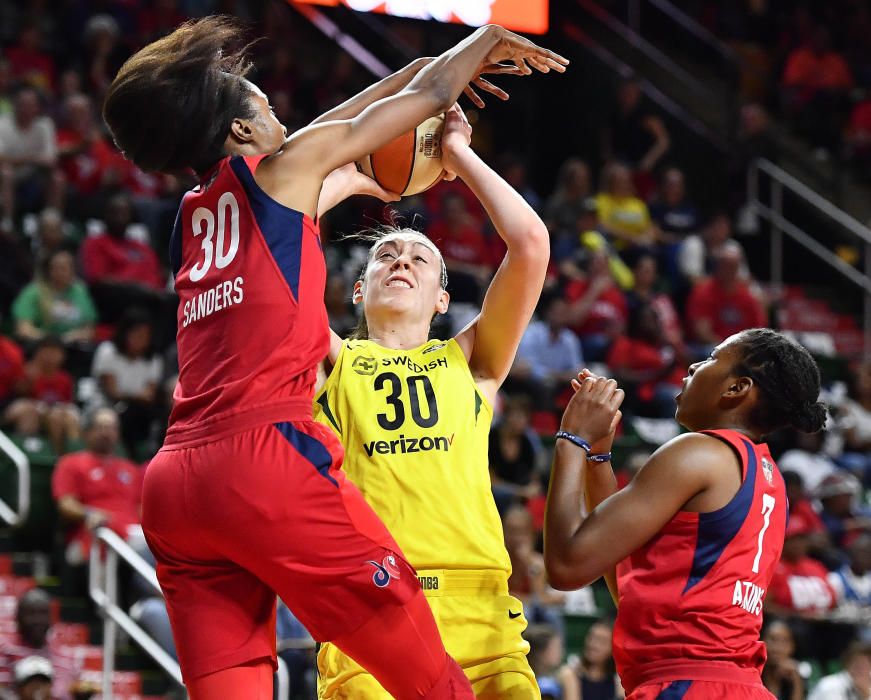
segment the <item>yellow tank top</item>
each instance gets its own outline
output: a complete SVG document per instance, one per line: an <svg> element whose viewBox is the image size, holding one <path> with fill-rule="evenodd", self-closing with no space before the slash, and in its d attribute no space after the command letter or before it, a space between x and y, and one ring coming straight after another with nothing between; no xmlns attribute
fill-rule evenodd
<svg viewBox="0 0 871 700"><path fill-rule="evenodd" d="M344 470L391 532L411 564L417 569L496 569L511 572L503 537L501 523L491 492L488 461L488 438L493 409L477 388L461 348L453 341L432 340L412 350L393 350L369 341L345 340L335 366L314 402L315 419L334 428L345 448Z"/></svg>

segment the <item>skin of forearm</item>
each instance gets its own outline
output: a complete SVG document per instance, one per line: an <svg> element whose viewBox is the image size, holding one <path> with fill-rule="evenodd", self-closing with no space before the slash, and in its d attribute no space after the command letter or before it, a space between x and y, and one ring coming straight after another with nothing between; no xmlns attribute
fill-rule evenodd
<svg viewBox="0 0 871 700"><path fill-rule="evenodd" d="M320 116L311 123L315 124L340 119L351 119L357 116L366 108L377 101L396 94L406 87L417 74L434 59L428 57L417 59L398 71L388 76L331 110Z"/></svg>

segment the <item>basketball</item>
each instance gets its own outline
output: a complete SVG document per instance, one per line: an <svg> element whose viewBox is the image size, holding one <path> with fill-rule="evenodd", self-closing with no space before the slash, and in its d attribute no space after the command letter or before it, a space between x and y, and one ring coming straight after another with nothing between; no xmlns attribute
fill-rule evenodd
<svg viewBox="0 0 871 700"><path fill-rule="evenodd" d="M441 180L445 174L441 161L441 138L444 126L444 114L427 119L415 129L400 136L380 148L370 155L357 162L358 170L375 180L381 187L406 197L425 191Z"/></svg>

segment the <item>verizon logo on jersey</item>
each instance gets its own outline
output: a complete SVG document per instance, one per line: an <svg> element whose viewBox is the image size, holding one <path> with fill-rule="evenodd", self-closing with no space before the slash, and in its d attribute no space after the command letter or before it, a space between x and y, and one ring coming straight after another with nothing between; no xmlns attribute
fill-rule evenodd
<svg viewBox="0 0 871 700"><path fill-rule="evenodd" d="M765 589L751 582L737 580L735 584L732 603L742 608L746 611L754 615L759 616L762 610L762 604L765 594Z"/></svg>
<svg viewBox="0 0 871 700"><path fill-rule="evenodd" d="M362 444L368 456L372 457L375 453L383 455L388 454L403 454L434 451L449 451L455 435L448 437L443 436L415 438L400 435L398 439L390 440L378 440Z"/></svg>

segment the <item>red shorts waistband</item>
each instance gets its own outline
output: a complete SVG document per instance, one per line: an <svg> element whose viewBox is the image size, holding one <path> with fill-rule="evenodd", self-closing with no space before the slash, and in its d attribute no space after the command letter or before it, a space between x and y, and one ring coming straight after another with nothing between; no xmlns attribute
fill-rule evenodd
<svg viewBox="0 0 871 700"><path fill-rule="evenodd" d="M219 439L267 424L282 422L312 421L312 401L306 398L295 398L286 400L205 418L191 424L173 425L168 429L163 447L176 448L184 448Z"/></svg>
<svg viewBox="0 0 871 700"><path fill-rule="evenodd" d="M630 692L639 686L651 683L663 683L678 680L693 680L732 683L755 686L762 684L759 671L755 668L742 667L732 662L720 661L693 661L681 660L672 662L666 661L652 663L626 670L621 676L627 691Z"/></svg>

